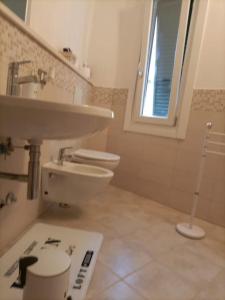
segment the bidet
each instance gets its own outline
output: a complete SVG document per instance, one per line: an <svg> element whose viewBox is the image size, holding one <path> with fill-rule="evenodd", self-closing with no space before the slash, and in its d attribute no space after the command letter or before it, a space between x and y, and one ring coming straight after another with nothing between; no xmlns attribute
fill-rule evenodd
<svg viewBox="0 0 225 300"><path fill-rule="evenodd" d="M83 201L88 199L94 196L103 190L108 184L112 178L114 174L111 170L105 169L100 167L82 164L68 162L64 161L62 165L60 165L56 162L50 162L46 164L42 167L42 199L45 200L60 203L64 203L74 205L79 201Z"/></svg>

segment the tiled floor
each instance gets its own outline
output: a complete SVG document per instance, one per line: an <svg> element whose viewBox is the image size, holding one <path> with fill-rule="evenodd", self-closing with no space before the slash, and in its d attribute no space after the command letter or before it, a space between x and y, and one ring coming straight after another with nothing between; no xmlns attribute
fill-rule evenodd
<svg viewBox="0 0 225 300"><path fill-rule="evenodd" d="M48 223L72 227L92 231L97 231L103 233L105 238L98 260L92 282L87 295L87 300L225 300L225 229L199 220L196 221L207 231L206 239L199 241L195 241L184 238L175 232L174 226L177 222L186 220L187 216L179 212L160 205L153 201L114 187L110 186L104 193L89 201L69 209L63 209L56 206L50 208L48 212L39 219Z"/></svg>

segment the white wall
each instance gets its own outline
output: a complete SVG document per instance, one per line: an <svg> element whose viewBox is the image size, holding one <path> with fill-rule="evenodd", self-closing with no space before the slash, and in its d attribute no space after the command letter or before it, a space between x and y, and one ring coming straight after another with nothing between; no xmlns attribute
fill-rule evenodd
<svg viewBox="0 0 225 300"><path fill-rule="evenodd" d="M95 85L99 86L119 88L124 88L129 87L130 76L135 70L133 62L138 54L138 50L139 44L138 35L140 35L142 23L143 3L141 0L137 1L129 0L96 0L95 3L94 15L88 53L88 61L92 69L92 80ZM205 31L200 55L200 59L195 84L195 89L221 89L225 88L225 35L224 31L225 25L225 0L209 0L208 15L207 15Z"/></svg>
<svg viewBox="0 0 225 300"><path fill-rule="evenodd" d="M86 38L88 34L89 19L91 15L92 0L31 0L30 23L31 28L40 35L51 45L59 51L64 47L68 47L72 49L81 65L86 59Z"/></svg>
<svg viewBox="0 0 225 300"><path fill-rule="evenodd" d="M48 0L32 0L31 11L31 27L40 34L51 44L58 49L68 46L73 49L77 56L80 63L86 62L90 65L92 73L92 81L95 86L118 88L128 88L131 76L136 69L136 63L139 52L143 17L143 3L147 0ZM224 32L225 24L225 0L209 0L209 6L204 37L201 50L198 70L195 84L195 88L220 89L225 88L225 36Z"/></svg>
<svg viewBox="0 0 225 300"><path fill-rule="evenodd" d="M132 70L131 65L132 65L134 48L136 49L139 42L135 43L135 36L138 40L137 31L140 35L140 27L142 22L141 13L143 6L143 0L96 0L94 7L88 53L88 64L90 65L92 72L92 80L95 86L125 88L129 86L128 82L130 71Z"/></svg>
<svg viewBox="0 0 225 300"><path fill-rule="evenodd" d="M143 4L145 0L31 0L30 23L30 27L47 41L51 45L59 51L64 47L69 47L73 50L77 57L80 65L87 63L91 66L92 75L91 79L94 85L106 87L129 88L130 75L134 69L135 56L137 56L137 51L139 51L142 25Z"/></svg>
<svg viewBox="0 0 225 300"><path fill-rule="evenodd" d="M198 71L196 79L195 88L202 89L225 89L225 0L210 0L205 32L201 51Z"/></svg>

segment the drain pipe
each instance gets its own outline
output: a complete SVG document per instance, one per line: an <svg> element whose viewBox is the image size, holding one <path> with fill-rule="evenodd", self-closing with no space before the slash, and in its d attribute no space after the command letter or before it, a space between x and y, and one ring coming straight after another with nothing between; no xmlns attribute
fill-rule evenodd
<svg viewBox="0 0 225 300"><path fill-rule="evenodd" d="M40 141L32 140L29 141L29 145L26 145L22 147L18 146L13 146L10 138L8 138L6 143L1 143L0 146L0 155L2 154L6 156L11 154L14 150L16 148L20 148L25 150L29 150L29 155L28 174L19 174L4 172L0 172L0 178L22 182L27 182L27 198L30 200L36 199L38 196L39 188L40 166L40 156L41 154L40 149L41 143Z"/></svg>
<svg viewBox="0 0 225 300"><path fill-rule="evenodd" d="M41 156L40 147L40 143L34 143L33 140L31 144L30 142L29 151L29 158L30 156L28 167L28 177L27 194L27 198L32 200L38 197L39 186L40 168L40 154Z"/></svg>

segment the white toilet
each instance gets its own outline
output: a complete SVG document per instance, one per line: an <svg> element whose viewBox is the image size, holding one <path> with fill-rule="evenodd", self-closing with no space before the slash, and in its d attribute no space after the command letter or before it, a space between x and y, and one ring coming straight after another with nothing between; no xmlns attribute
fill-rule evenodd
<svg viewBox="0 0 225 300"><path fill-rule="evenodd" d="M120 156L110 153L93 150L85 149L79 149L67 155L67 159L72 162L80 163L84 164L91 165L99 166L106 169L113 170L119 165L120 160Z"/></svg>

